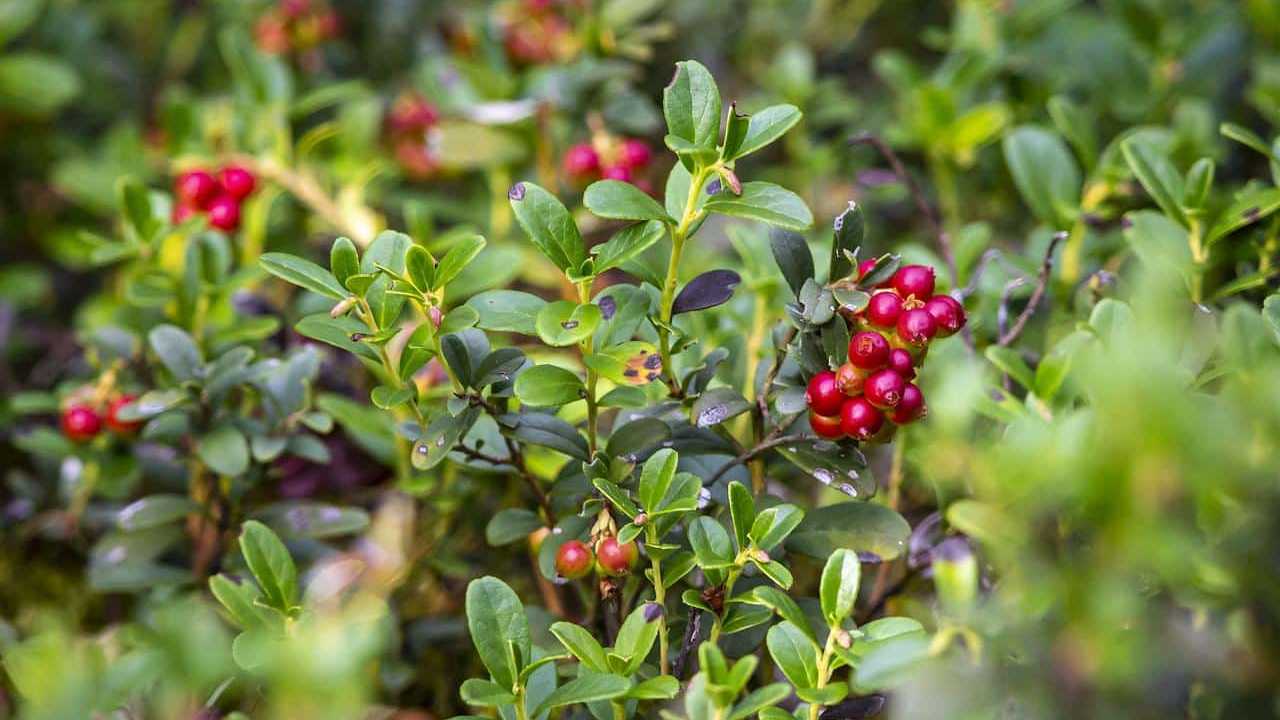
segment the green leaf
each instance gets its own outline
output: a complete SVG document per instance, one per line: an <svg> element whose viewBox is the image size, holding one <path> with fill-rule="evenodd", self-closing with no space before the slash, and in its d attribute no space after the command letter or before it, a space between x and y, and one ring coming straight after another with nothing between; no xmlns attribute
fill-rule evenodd
<svg viewBox="0 0 1280 720"><path fill-rule="evenodd" d="M672 699L677 695L680 689L679 681L671 675L660 675L638 683L629 690L625 697L633 699L647 699L651 700L662 699Z"/></svg>
<svg viewBox="0 0 1280 720"><path fill-rule="evenodd" d="M846 210L836 217L833 223L833 242L829 266L829 279L833 282L851 275L855 269L848 256L861 246L865 238L865 221L861 208L856 202L850 201Z"/></svg>
<svg viewBox="0 0 1280 720"><path fill-rule="evenodd" d="M448 251L441 259L435 270L434 277L431 288L437 290L445 287L459 275L479 254L486 246L486 240L478 235L467 235L454 245Z"/></svg>
<svg viewBox="0 0 1280 720"><path fill-rule="evenodd" d="M534 183L522 182L512 187L509 197L517 221L538 249L564 272L576 271L587 257L582 237L567 208L553 195Z"/></svg>
<svg viewBox="0 0 1280 720"><path fill-rule="evenodd" d="M678 62L674 77L663 93L663 109L669 133L703 150L714 150L719 141L722 103L718 88L712 75L703 65L693 60Z"/></svg>
<svg viewBox="0 0 1280 720"><path fill-rule="evenodd" d="M594 247L591 252L596 256L594 269L597 274L620 267L625 263L641 254L664 236L667 227L661 222L655 221L633 224L619 231L606 242Z"/></svg>
<svg viewBox="0 0 1280 720"><path fill-rule="evenodd" d="M671 430L667 423L659 419L651 417L641 417L619 426L615 425L606 446L606 452L609 456L619 458L628 463L634 462L648 451L670 440L672 436Z"/></svg>
<svg viewBox="0 0 1280 720"><path fill-rule="evenodd" d="M1212 159L1205 157L1197 161L1188 171L1184 184L1184 195L1181 203L1188 208L1195 209L1202 209L1208 198L1213 184L1215 172L1215 166Z"/></svg>
<svg viewBox="0 0 1280 720"><path fill-rule="evenodd" d="M194 380L200 376L203 365L203 359L198 348L190 335L178 327L168 324L155 326L148 335L149 346L176 381L183 382Z"/></svg>
<svg viewBox="0 0 1280 720"><path fill-rule="evenodd" d="M575 373L554 365L545 364L535 366L524 371L516 378L515 393L522 403L533 406L556 407L582 399L585 392L585 386L582 381Z"/></svg>
<svg viewBox="0 0 1280 720"><path fill-rule="evenodd" d="M249 568L263 592L266 602L272 607L287 614L295 607L298 594L298 579L296 567L288 551L277 535L265 525L255 520L248 520L242 526L240 538L240 549Z"/></svg>
<svg viewBox="0 0 1280 720"><path fill-rule="evenodd" d="M812 629L804 612L796 602L783 591L775 587L767 585L761 585L752 589L750 593L739 597L742 601L765 606L770 608L782 618L801 630L812 638L814 637Z"/></svg>
<svg viewBox="0 0 1280 720"><path fill-rule="evenodd" d="M585 673L557 688L544 699L532 713L531 717L538 717L555 708L574 704L587 703L616 698L625 694L631 687L631 682L628 678L613 674Z"/></svg>
<svg viewBox="0 0 1280 720"><path fill-rule="evenodd" d="M472 387L479 378L474 374L490 352L490 348L487 337L483 332L472 328L468 328L455 333L446 334L440 339L443 358L456 377L464 386Z"/></svg>
<svg viewBox="0 0 1280 720"><path fill-rule="evenodd" d="M863 657L857 668L854 680L856 689L870 691L894 686L910 676L912 670L925 661L929 655L929 639L912 634L903 636L878 644Z"/></svg>
<svg viewBox="0 0 1280 720"><path fill-rule="evenodd" d="M778 139L796 125L802 118L802 112L794 105L784 104L764 108L750 116L745 136L731 157L739 158L760 150Z"/></svg>
<svg viewBox="0 0 1280 720"><path fill-rule="evenodd" d="M379 234L365 251L361 261L362 274L377 274L375 278L363 294L373 312L378 328L391 328L398 318L405 301L405 297L388 293L397 282L383 270L396 275L404 274L407 251L414 244L406 234L385 230Z"/></svg>
<svg viewBox="0 0 1280 720"><path fill-rule="evenodd" d="M501 424L510 428L513 436L519 441L547 447L586 462L589 458L588 444L579 431L567 422L553 415L535 412L523 412L517 415L505 415L498 419Z"/></svg>
<svg viewBox="0 0 1280 720"><path fill-rule="evenodd" d="M479 408L471 407L454 417L447 412L442 412L433 419L419 439L414 445L411 457L411 462L414 468L420 470L428 470L441 463L472 427L479 415Z"/></svg>
<svg viewBox="0 0 1280 720"><path fill-rule="evenodd" d="M603 318L599 307L591 303L581 305L567 300L561 300L546 305L538 314L536 321L537 334L544 343L556 347L565 347L581 342L592 335Z"/></svg>
<svg viewBox="0 0 1280 720"><path fill-rule="evenodd" d="M796 693L798 698L808 703L820 705L832 705L844 699L849 691L848 685L842 684L830 684L822 688L797 688Z"/></svg>
<svg viewBox="0 0 1280 720"><path fill-rule="evenodd" d="M823 612L828 624L833 628L838 628L841 624L852 612L858 596L860 580L861 564L855 552L843 548L835 551L828 559L821 576L819 595Z"/></svg>
<svg viewBox="0 0 1280 720"><path fill-rule="evenodd" d="M345 288L347 279L352 276L360 273L360 263L358 251L354 243L348 237L337 237L330 249L330 273L341 288ZM320 290L321 294L328 294L328 279L320 275L320 279L325 286L327 290ZM322 269L316 267L312 272Z"/></svg>
<svg viewBox="0 0 1280 720"><path fill-rule="evenodd" d="M774 709L773 706L789 697L792 689L785 683L778 682L756 689L734 705L732 713L728 716L728 720L743 720L766 709ZM781 714L792 720L789 714L782 712ZM762 714L760 720L766 720Z"/></svg>
<svg viewBox="0 0 1280 720"><path fill-rule="evenodd" d="M1163 212L1185 226L1189 222L1181 205L1184 192L1182 177L1165 154L1153 145L1134 138L1130 138L1121 143L1121 150L1128 165L1141 184Z"/></svg>
<svg viewBox="0 0 1280 720"><path fill-rule="evenodd" d="M905 550L910 527L902 516L883 505L859 501L851 501L817 508L809 512L787 541L786 548L819 559L825 559L837 549L844 548L863 554L874 555L884 561L896 558Z"/></svg>
<svg viewBox="0 0 1280 720"><path fill-rule="evenodd" d="M545 300L529 293L510 290L491 290L476 295L467 300L467 305L475 309L479 314L478 327L487 330L507 332L516 332L527 335L537 335L536 320L539 312L547 305Z"/></svg>
<svg viewBox="0 0 1280 720"><path fill-rule="evenodd" d="M612 505L629 519L639 514L639 510L630 499L625 491L619 486L604 478L597 477L592 480L593 485Z"/></svg>
<svg viewBox="0 0 1280 720"><path fill-rule="evenodd" d="M1280 188L1268 188L1259 190L1245 190L1222 212L1212 226L1206 238L1206 244L1211 245L1239 229L1270 215L1280 208Z"/></svg>
<svg viewBox="0 0 1280 720"><path fill-rule="evenodd" d="M263 615L263 611L256 603L262 595L258 588L248 581L236 581L225 575L221 574L209 578L210 591L231 617L234 623L245 631L262 627L266 621Z"/></svg>
<svg viewBox="0 0 1280 720"><path fill-rule="evenodd" d="M805 231L813 225L812 214L802 199L793 192L775 184L757 181L744 183L739 196L725 190L709 199L704 206L707 211L763 222L794 231Z"/></svg>
<svg viewBox="0 0 1280 720"><path fill-rule="evenodd" d="M783 589L790 589L793 582L793 576L787 567L780 562L771 560L767 562L763 562L753 557L752 561L761 572L773 582Z"/></svg>
<svg viewBox="0 0 1280 720"><path fill-rule="evenodd" d="M660 355L655 346L650 343L638 341L628 341L611 347L603 351L586 356L583 360L584 364L599 375L621 386L642 386L659 379L660 373Z"/></svg>
<svg viewBox="0 0 1280 720"><path fill-rule="evenodd" d="M768 508L757 514L749 532L749 537L758 548L769 551L784 541L801 522L804 517L804 512L794 505L787 503L783 503Z"/></svg>
<svg viewBox="0 0 1280 720"><path fill-rule="evenodd" d="M1025 125L1012 130L1003 140L1004 156L1015 184L1024 201L1040 221L1058 230L1069 228L1080 203L1081 177L1077 163L1059 136L1048 130L1037 126Z"/></svg>
<svg viewBox="0 0 1280 720"><path fill-rule="evenodd" d="M1015 348L992 345L987 347L984 354L990 362L1025 388L1034 388L1035 384L1033 372Z"/></svg>
<svg viewBox="0 0 1280 720"><path fill-rule="evenodd" d="M468 584L465 601L468 628L473 642L485 666L496 681L503 687L513 687L523 666L532 661L532 646L528 623L523 606L515 592L501 580L487 576L472 581ZM515 649L515 658L509 651Z"/></svg>
<svg viewBox="0 0 1280 720"><path fill-rule="evenodd" d="M1193 265L1188 230L1163 214L1152 210L1142 210L1126 214L1127 223L1123 231L1124 237L1141 261L1146 265L1171 269L1189 278ZM1015 360L1011 357L1008 362L1017 363L1022 359L1018 356Z"/></svg>
<svg viewBox="0 0 1280 720"><path fill-rule="evenodd" d="M728 484L727 495L735 542L739 551L746 548L748 543L748 534L756 515L753 498L750 491L741 482L733 481Z"/></svg>
<svg viewBox="0 0 1280 720"><path fill-rule="evenodd" d="M472 678L463 682L460 688L460 697L466 704L481 707L495 707L516 702L516 697L503 687L492 681Z"/></svg>
<svg viewBox="0 0 1280 720"><path fill-rule="evenodd" d="M752 405L736 389L726 386L719 386L701 394L695 402L691 410L691 418L694 422L695 426L703 428L718 425L751 409Z"/></svg>
<svg viewBox="0 0 1280 720"><path fill-rule="evenodd" d="M816 273L813 256L803 236L791 231L775 228L770 232L770 246L775 261L794 295L798 298L806 282L813 279Z"/></svg>
<svg viewBox="0 0 1280 720"><path fill-rule="evenodd" d="M348 317L332 318L325 312L303 317L294 327L297 332L305 337L323 342L352 353L375 363L380 361L375 349L364 343L353 341L352 335L363 335L368 333L368 327L358 320Z"/></svg>
<svg viewBox="0 0 1280 720"><path fill-rule="evenodd" d="M185 496L157 494L142 498L129 504L117 514L116 521L121 530L136 531L174 522L200 510L199 505Z"/></svg>
<svg viewBox="0 0 1280 720"><path fill-rule="evenodd" d="M474 384L478 389L501 383L509 382L528 362L523 352L517 348L511 347L505 347L493 351L482 360L474 372L476 379Z"/></svg>
<svg viewBox="0 0 1280 720"><path fill-rule="evenodd" d="M642 603L629 614L619 630L614 643L614 650L617 655L627 660L622 674L631 675L638 671L641 665L650 652L657 637L662 608L655 603Z"/></svg>
<svg viewBox="0 0 1280 720"><path fill-rule="evenodd" d="M796 688L808 688L816 686L818 679L817 660L818 648L815 642L805 633L789 621L784 621L770 628L766 638L766 645L776 665Z"/></svg>
<svg viewBox="0 0 1280 720"><path fill-rule="evenodd" d="M339 300L344 299L350 294L331 272L308 260L287 253L271 252L262 255L259 259L259 265L268 272L295 285L324 296ZM350 269L344 266L344 271Z"/></svg>
<svg viewBox="0 0 1280 720"><path fill-rule="evenodd" d="M417 289L425 292L436 286L436 261L428 250L421 245L413 244L405 253L405 273Z"/></svg>
<svg viewBox="0 0 1280 720"><path fill-rule="evenodd" d="M608 673L608 665L604 649L589 631L575 624L561 621L552 624L549 630L573 656L577 658L587 669L599 673Z"/></svg>
<svg viewBox="0 0 1280 720"><path fill-rule="evenodd" d="M708 516L699 516L689 525L688 536L691 547L701 567L712 569L724 568L732 564L734 557L732 541L723 526Z"/></svg>
<svg viewBox="0 0 1280 720"><path fill-rule="evenodd" d="M510 544L524 539L531 533L545 526L536 513L524 508L508 508L499 512L491 518L486 527L485 534L487 543L492 546L500 546Z"/></svg>
<svg viewBox="0 0 1280 720"><path fill-rule="evenodd" d="M584 194L583 203L586 208L597 216L610 219L646 221L674 222L659 203L635 185L617 180L606 179L595 182L588 186Z"/></svg>
<svg viewBox="0 0 1280 720"><path fill-rule="evenodd" d="M248 444L243 434L229 423L215 428L198 439L196 448L198 457L208 468L221 475L238 476L248 469L250 460Z"/></svg>
<svg viewBox="0 0 1280 720"><path fill-rule="evenodd" d="M0 5L0 44L5 44L26 30L39 16L45 4L44 0L8 0Z"/></svg>
<svg viewBox="0 0 1280 720"><path fill-rule="evenodd" d="M665 497L675 475L678 463L678 455L673 449L665 448L657 451L646 461L642 468L637 488L639 500L643 509L648 512L656 511Z"/></svg>
<svg viewBox="0 0 1280 720"><path fill-rule="evenodd" d="M267 505L253 514L286 537L317 539L326 539L351 535L365 530L369 525L370 519L368 513L359 508L337 506L329 503L313 501L285 501Z"/></svg>
<svg viewBox="0 0 1280 720"><path fill-rule="evenodd" d="M30 52L11 52L0 56L0 108L10 114L25 117L40 117L52 114L74 99L81 91L82 83L75 69L60 59L47 55Z"/></svg>

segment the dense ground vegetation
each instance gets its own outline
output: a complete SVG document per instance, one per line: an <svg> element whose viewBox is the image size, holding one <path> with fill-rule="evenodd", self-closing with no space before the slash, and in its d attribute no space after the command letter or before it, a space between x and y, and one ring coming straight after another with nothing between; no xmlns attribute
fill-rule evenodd
<svg viewBox="0 0 1280 720"><path fill-rule="evenodd" d="M527 0L431 2L404 0L3 0L0 10L0 654L0 717L43 718L686 718L690 720L987 717L1275 717L1280 698L1280 211L1280 4L1273 0L847 0Z"/></svg>

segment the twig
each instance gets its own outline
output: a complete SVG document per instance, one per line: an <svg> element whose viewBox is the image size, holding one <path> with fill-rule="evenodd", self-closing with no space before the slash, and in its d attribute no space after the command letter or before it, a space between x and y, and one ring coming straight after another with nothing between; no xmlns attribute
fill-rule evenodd
<svg viewBox="0 0 1280 720"><path fill-rule="evenodd" d="M922 188L908 172L899 158L893 150L883 139L871 132L863 132L850 139L850 145L871 145L890 166L899 179L907 188L920 212L925 218L932 230L952 278L954 284L958 284L959 277L955 258L949 235L945 228L937 211L925 198Z"/></svg>
<svg viewBox="0 0 1280 720"><path fill-rule="evenodd" d="M310 175L286 166L273 160L260 160L252 155L236 154L229 158L235 162L251 169L258 175L283 187L338 231L349 236L361 247L366 247L371 243L377 230L377 221L361 223L358 217L354 223L348 217L348 212L326 193L317 180ZM364 206L360 208L372 214L371 210Z"/></svg>
<svg viewBox="0 0 1280 720"><path fill-rule="evenodd" d="M719 468L713 475L707 485L714 485L728 470L737 465L746 463L765 452L778 446L794 442L799 442L813 439L813 437L800 433L788 435L777 435L778 429L755 446L743 452Z"/></svg>
<svg viewBox="0 0 1280 720"><path fill-rule="evenodd" d="M794 338L798 330L793 326L783 339L781 346L776 349L774 361L762 384L756 400L757 409L762 420L767 424L770 418L768 407L768 397L769 389L779 373L786 356L786 348Z"/></svg>
<svg viewBox="0 0 1280 720"><path fill-rule="evenodd" d="M683 644L673 661L672 668L673 676L679 680L683 680L683 672L686 659L692 653L700 639L700 628L703 611L696 608L690 608L688 623Z"/></svg>
<svg viewBox="0 0 1280 720"><path fill-rule="evenodd" d="M1008 346L1020 336L1045 294L1052 268L1054 250L1069 235L1065 232L1059 232L1054 234L1046 250L1036 286L1027 304L1015 321L1012 327L1002 333L997 342L998 346ZM1005 307L1005 298L1002 298L1001 308ZM1006 295L1010 289L1006 287Z"/></svg>

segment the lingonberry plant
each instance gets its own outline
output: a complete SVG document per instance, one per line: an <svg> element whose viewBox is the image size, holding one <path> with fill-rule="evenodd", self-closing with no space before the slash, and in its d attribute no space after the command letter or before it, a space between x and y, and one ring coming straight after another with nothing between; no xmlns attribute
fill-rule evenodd
<svg viewBox="0 0 1280 720"><path fill-rule="evenodd" d="M944 4L570 0L119 2L11 0L0 11L0 126L7 132L0 197L0 717L422 720L426 718L776 720L1011 716L1254 718L1276 707L1280 607L1272 580L1279 512L1280 144L1280 17L1269 2L963 0Z"/></svg>

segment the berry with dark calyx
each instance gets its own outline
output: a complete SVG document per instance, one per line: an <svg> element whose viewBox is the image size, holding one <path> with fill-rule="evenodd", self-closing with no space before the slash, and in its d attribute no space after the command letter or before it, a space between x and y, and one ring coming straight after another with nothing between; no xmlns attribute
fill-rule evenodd
<svg viewBox="0 0 1280 720"><path fill-rule="evenodd" d="M832 416L826 416L810 411L809 416L809 424L817 436L827 439L840 439L844 434L842 427L841 419L838 413Z"/></svg>
<svg viewBox="0 0 1280 720"><path fill-rule="evenodd" d="M615 577L627 574L634 566L638 558L638 551L635 542L620 543L615 536L609 536L599 541L596 546L596 555L597 563L605 575Z"/></svg>
<svg viewBox="0 0 1280 720"><path fill-rule="evenodd" d="M647 166L652 161L652 152L648 144L641 140L633 138L628 138L622 142L619 154L619 164L631 170L638 170Z"/></svg>
<svg viewBox="0 0 1280 720"><path fill-rule="evenodd" d="M866 399L880 409L888 409L897 405L900 401L907 382L894 371L889 369L884 369L874 373L867 378L863 390Z"/></svg>
<svg viewBox="0 0 1280 720"><path fill-rule="evenodd" d="M215 198L219 191L218 181L209 173L202 170L193 170L180 174L175 183L175 192L182 204L188 205L201 209L207 209Z"/></svg>
<svg viewBox="0 0 1280 720"><path fill-rule="evenodd" d="M631 182L633 175L631 169L622 165L613 165L603 169L601 173L603 178L625 182Z"/></svg>
<svg viewBox="0 0 1280 720"><path fill-rule="evenodd" d="M889 362L890 345L883 335L874 331L863 331L854 335L848 346L848 358L850 363L859 368L866 370L874 370L885 366Z"/></svg>
<svg viewBox="0 0 1280 720"><path fill-rule="evenodd" d="M823 416L834 416L838 414L845 398L836 381L836 374L830 371L823 371L814 375L809 382L806 392L806 402L813 411Z"/></svg>
<svg viewBox="0 0 1280 720"><path fill-rule="evenodd" d="M882 291L872 295L864 312L867 320L873 325L886 328L894 327L903 310L903 300L895 291Z"/></svg>
<svg viewBox="0 0 1280 720"><path fill-rule="evenodd" d="M593 555L589 547L584 543L578 540L571 540L561 545L557 551L555 565L557 573L563 577L572 580L582 578L590 572L594 561Z"/></svg>
<svg viewBox="0 0 1280 720"><path fill-rule="evenodd" d="M892 278L892 285L901 297L906 298L913 296L918 300L923 301L932 297L935 287L935 274L931 267L923 265L906 265L899 268Z"/></svg>
<svg viewBox="0 0 1280 720"><path fill-rule="evenodd" d="M901 399L890 415L892 422L898 425L908 424L926 415L926 407L923 395L918 386L913 383L908 383L903 390Z"/></svg>
<svg viewBox="0 0 1280 720"><path fill-rule="evenodd" d="M136 400L136 396L129 394L123 394L110 402L107 410L106 425L112 431L121 435L131 435L141 428L143 422L139 420L126 420L119 417L120 409Z"/></svg>
<svg viewBox="0 0 1280 720"><path fill-rule="evenodd" d="M903 348L891 348L888 367L906 380L912 380L916 375L915 361L910 352Z"/></svg>
<svg viewBox="0 0 1280 720"><path fill-rule="evenodd" d="M237 165L223 167L219 174L219 181L226 194L237 200L243 200L253 193L256 187L256 177L249 169Z"/></svg>
<svg viewBox="0 0 1280 720"><path fill-rule="evenodd" d="M581 143L572 146L566 151L563 160L565 172L572 178L576 180L584 180L589 178L600 170L599 156L591 144L587 143Z"/></svg>
<svg viewBox="0 0 1280 720"><path fill-rule="evenodd" d="M869 372L851 363L846 363L836 370L836 384L844 395L852 397L862 393L867 376Z"/></svg>
<svg viewBox="0 0 1280 720"><path fill-rule="evenodd" d="M884 421L884 415L864 397L848 398L840 412L841 428L844 434L859 440L867 440L873 437L882 428Z"/></svg>
<svg viewBox="0 0 1280 720"><path fill-rule="evenodd" d="M897 324L897 334L902 341L914 347L924 347L937 333L938 327L932 315L922 307L906 310L899 318Z"/></svg>
<svg viewBox="0 0 1280 720"><path fill-rule="evenodd" d="M966 324L966 316L962 304L949 295L941 294L931 298L925 303L924 308L933 318L938 328L937 333L938 337L949 337L959 331Z"/></svg>
<svg viewBox="0 0 1280 720"><path fill-rule="evenodd" d="M210 226L225 232L234 232L240 225L240 205L236 199L227 195L223 195L215 199L209 206L207 210L207 218Z"/></svg>
<svg viewBox="0 0 1280 720"><path fill-rule="evenodd" d="M97 436L102 430L102 418L94 408L83 404L76 404L67 407L62 414L60 423L62 431L67 438L76 442L86 442Z"/></svg>

